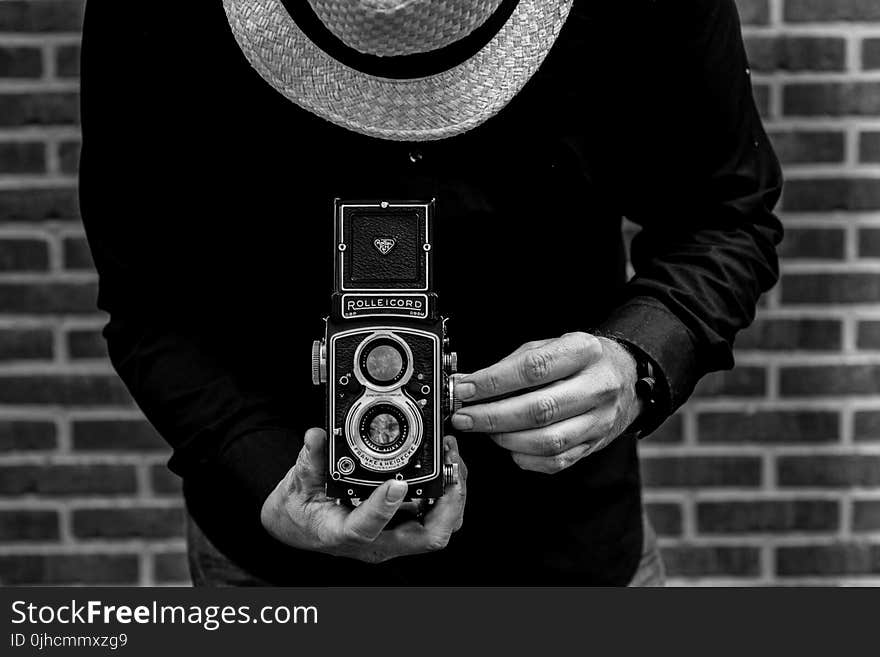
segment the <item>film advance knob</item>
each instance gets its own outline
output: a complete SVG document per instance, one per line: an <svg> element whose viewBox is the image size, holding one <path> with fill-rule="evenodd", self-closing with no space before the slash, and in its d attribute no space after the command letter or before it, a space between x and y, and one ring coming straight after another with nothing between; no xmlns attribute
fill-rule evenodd
<svg viewBox="0 0 880 657"><path fill-rule="evenodd" d="M327 377L326 354L326 349L323 340L314 340L312 346L312 381L314 385L320 385L326 382Z"/></svg>

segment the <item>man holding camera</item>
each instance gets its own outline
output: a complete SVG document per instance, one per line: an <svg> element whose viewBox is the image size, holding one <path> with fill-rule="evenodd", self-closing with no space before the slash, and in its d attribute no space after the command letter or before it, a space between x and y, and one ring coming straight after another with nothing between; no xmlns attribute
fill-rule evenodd
<svg viewBox="0 0 880 657"><path fill-rule="evenodd" d="M684 403L703 374L731 366L734 335L752 321L758 297L775 283L781 226L772 211L781 191L781 171L757 115L734 0L486 0L482 1L228 0L169 8L145 3L89 3L83 39L81 207L100 280L99 306L111 314L105 332L112 361L140 407L175 451L169 466L184 478L192 572L197 584L385 585L390 584L657 584L663 581L656 543L643 517L636 445ZM437 199L436 277L463 372L454 379L459 408L442 447L444 463L458 465L460 475L421 520L397 520L413 491L392 477L352 510L324 494L328 468L322 392L308 382L307 348L326 310L334 199ZM636 275L627 281L621 217L642 225L629 256Z"/></svg>

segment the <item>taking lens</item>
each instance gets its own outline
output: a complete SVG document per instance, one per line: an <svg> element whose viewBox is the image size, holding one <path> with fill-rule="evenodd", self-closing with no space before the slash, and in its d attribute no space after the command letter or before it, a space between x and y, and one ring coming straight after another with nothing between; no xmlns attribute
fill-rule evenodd
<svg viewBox="0 0 880 657"><path fill-rule="evenodd" d="M379 453L390 453L399 448L405 442L410 428L403 410L391 403L383 402L373 406L366 411L361 418L359 428L361 437L366 445Z"/></svg>

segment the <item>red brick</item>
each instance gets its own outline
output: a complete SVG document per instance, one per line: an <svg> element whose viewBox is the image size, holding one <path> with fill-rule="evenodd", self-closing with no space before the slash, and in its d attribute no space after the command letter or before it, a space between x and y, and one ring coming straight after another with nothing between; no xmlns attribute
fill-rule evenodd
<svg viewBox="0 0 880 657"><path fill-rule="evenodd" d="M781 286L781 299L783 304L828 304L873 303L880 302L880 275L873 273L830 273L789 274L783 275Z"/></svg>
<svg viewBox="0 0 880 657"><path fill-rule="evenodd" d="M17 0L0 2L0 23L5 31L24 32L75 32L81 29L84 0L33 0L27 1Z"/></svg>
<svg viewBox="0 0 880 657"><path fill-rule="evenodd" d="M861 532L873 532L880 531L880 500L858 500L854 502L853 509L852 527L854 531Z"/></svg>
<svg viewBox="0 0 880 657"><path fill-rule="evenodd" d="M15 142L0 143L0 173L7 174L23 174L44 173L46 168L45 144L38 142Z"/></svg>
<svg viewBox="0 0 880 657"><path fill-rule="evenodd" d="M21 554L8 554L0 556L0 584L11 585L41 584L50 585L75 584L136 584L139 576L139 562L136 554L61 554L39 555L23 553Z"/></svg>
<svg viewBox="0 0 880 657"><path fill-rule="evenodd" d="M863 40L862 47L862 67L866 70L873 70L880 69L880 38L867 38Z"/></svg>
<svg viewBox="0 0 880 657"><path fill-rule="evenodd" d="M50 360L53 356L53 336L51 331L47 329L0 329L0 362L22 360Z"/></svg>
<svg viewBox="0 0 880 657"><path fill-rule="evenodd" d="M642 479L645 486L651 488L731 487L755 487L761 484L761 462L758 457L744 456L664 456L660 457L644 457L641 462Z"/></svg>
<svg viewBox="0 0 880 657"><path fill-rule="evenodd" d="M22 272L45 271L49 266L48 244L45 240L37 239L13 238L0 239L0 272Z"/></svg>
<svg viewBox="0 0 880 657"><path fill-rule="evenodd" d="M164 539L182 537L184 517L181 508L139 506L122 509L96 508L92 509L75 509L72 514L72 530L75 537L81 539L131 539L135 538L156 539Z"/></svg>
<svg viewBox="0 0 880 657"><path fill-rule="evenodd" d="M57 49L56 56L56 70L59 77L64 78L78 78L80 71L80 49L79 45L70 45L68 46L61 46Z"/></svg>
<svg viewBox="0 0 880 657"><path fill-rule="evenodd" d="M12 465L0 466L0 495L14 496L34 494L48 496L57 496L135 493L137 487L134 466L101 464L85 465L62 464L64 465Z"/></svg>
<svg viewBox="0 0 880 657"><path fill-rule="evenodd" d="M89 271L94 270L94 265L88 243L84 237L73 237L64 239L63 243L64 263L64 267L70 270Z"/></svg>
<svg viewBox="0 0 880 657"><path fill-rule="evenodd" d="M777 155L783 164L826 163L838 163L843 161L845 152L845 136L843 132L833 131L799 130L800 131L773 132L769 135Z"/></svg>
<svg viewBox="0 0 880 657"><path fill-rule="evenodd" d="M95 374L83 375L4 375L0 376L0 403L11 404L50 404L66 406L96 406L112 405L129 406L132 402L124 385L116 376Z"/></svg>
<svg viewBox="0 0 880 657"><path fill-rule="evenodd" d="M708 444L787 444L800 443L819 444L839 441L840 421L839 414L835 411L759 411L754 413L740 412L708 412L699 414L697 420L698 441Z"/></svg>
<svg viewBox="0 0 880 657"><path fill-rule="evenodd" d="M783 115L808 117L821 116L872 116L880 114L880 82L816 82L788 83L783 86L782 103Z"/></svg>
<svg viewBox="0 0 880 657"><path fill-rule="evenodd" d="M49 541L56 540L60 537L58 512L50 510L17 510L0 510L0 541Z"/></svg>
<svg viewBox="0 0 880 657"><path fill-rule="evenodd" d="M859 257L866 258L880 258L880 228L865 228L858 231Z"/></svg>
<svg viewBox="0 0 880 657"><path fill-rule="evenodd" d="M872 455L847 454L839 455L779 456L777 464L777 475L781 487L835 488L844 488L880 486L880 456Z"/></svg>
<svg viewBox="0 0 880 657"><path fill-rule="evenodd" d="M83 451L168 451L168 445L156 432L146 420L78 420L73 423L72 432L73 449Z"/></svg>
<svg viewBox="0 0 880 657"><path fill-rule="evenodd" d="M79 166L80 148L81 146L79 141L65 141L59 144L59 155L61 171L66 174L77 174Z"/></svg>
<svg viewBox="0 0 880 657"><path fill-rule="evenodd" d="M717 372L708 375L699 383L695 392L696 397L725 397L729 396L742 397L749 397L764 396L766 389L766 371L762 367L742 366L729 371Z"/></svg>
<svg viewBox="0 0 880 657"><path fill-rule="evenodd" d="M880 132L864 132L860 134L859 149L859 158L861 162L870 163L880 163Z"/></svg>
<svg viewBox="0 0 880 657"><path fill-rule="evenodd" d="M187 554L181 551L156 553L153 557L153 570L156 583L161 584L185 584L191 581L188 563Z"/></svg>
<svg viewBox="0 0 880 657"><path fill-rule="evenodd" d="M0 421L0 452L20 452L49 450L56 448L56 428L53 422L38 420L26 420L4 419Z"/></svg>
<svg viewBox="0 0 880 657"><path fill-rule="evenodd" d="M779 256L787 260L811 259L818 260L842 260L845 256L845 233L843 229L829 228L794 228L785 230L785 238L778 249Z"/></svg>
<svg viewBox="0 0 880 657"><path fill-rule="evenodd" d="M873 0L786 0L784 6L784 21L795 23L804 22L859 21L873 21L880 20L880 6Z"/></svg>
<svg viewBox="0 0 880 657"><path fill-rule="evenodd" d="M745 40L750 66L757 71L843 71L846 67L846 43L844 39L835 37L789 36L784 35L773 37L751 37Z"/></svg>
<svg viewBox="0 0 880 657"><path fill-rule="evenodd" d="M838 543L829 545L779 547L776 551L777 573L782 576L832 576L880 574L880 545L865 543Z"/></svg>
<svg viewBox="0 0 880 657"><path fill-rule="evenodd" d="M9 47L0 47L0 78L39 78L42 74L42 54L39 48L27 47Z"/></svg>
<svg viewBox="0 0 880 657"><path fill-rule="evenodd" d="M79 115L79 102L78 95L73 92L43 92L39 93L8 93L0 94L0 127L13 127L43 125L74 125L78 123Z"/></svg>
<svg viewBox="0 0 880 657"><path fill-rule="evenodd" d="M66 220L78 219L78 206L75 188L42 188L38 189L14 190L0 190L0 220L22 222L53 220L59 219Z"/></svg>
<svg viewBox="0 0 880 657"><path fill-rule="evenodd" d="M859 349L868 350L876 350L880 349L880 320L871 320L867 321L862 321L858 323L857 338L857 345Z"/></svg>
<svg viewBox="0 0 880 657"><path fill-rule="evenodd" d="M840 524L839 504L835 501L825 500L765 500L742 502L738 501L706 502L697 504L697 521L698 533L707 534L775 533L800 532L827 532L837 530Z"/></svg>
<svg viewBox="0 0 880 657"><path fill-rule="evenodd" d="M765 25L769 23L770 12L769 11L769 4L768 0L736 0L741 22L747 25Z"/></svg>
<svg viewBox="0 0 880 657"><path fill-rule="evenodd" d="M96 302L97 286L93 283L53 283L0 283L0 305L6 313L25 314L92 314L97 312Z"/></svg>
<svg viewBox="0 0 880 657"><path fill-rule="evenodd" d="M880 178L853 178L796 179L787 181L782 202L783 210L790 212L818 212L838 210L856 211L875 210L880 209Z"/></svg>
<svg viewBox="0 0 880 657"><path fill-rule="evenodd" d="M780 371L780 392L782 396L804 396L809 397L847 395L874 395L880 388L880 365L829 365L825 366L783 366Z"/></svg>
<svg viewBox="0 0 880 657"><path fill-rule="evenodd" d="M100 329L91 330L85 329L76 329L67 333L67 347L70 358L75 359L102 359L107 358L107 346Z"/></svg>
<svg viewBox="0 0 880 657"><path fill-rule="evenodd" d="M664 548L663 555L668 575L674 577L696 578L713 576L720 577L753 577L760 574L760 553L758 548L741 546L676 546Z"/></svg>
<svg viewBox="0 0 880 657"><path fill-rule="evenodd" d="M863 411L857 411L854 416L854 438L858 441L875 441L880 440L880 410L867 410Z"/></svg>
<svg viewBox="0 0 880 657"><path fill-rule="evenodd" d="M758 319L747 329L737 336L736 347L741 350L750 351L832 351L840 349L842 332L841 321L832 319L804 318L786 319Z"/></svg>
<svg viewBox="0 0 880 657"><path fill-rule="evenodd" d="M647 503L645 506L646 513L650 520L652 526L658 535L663 536L680 536L682 533L682 527L683 523L681 505L674 503L661 503Z"/></svg>
<svg viewBox="0 0 880 657"><path fill-rule="evenodd" d="M177 475L173 473L164 465L155 465L150 468L151 486L155 494L160 495L167 495L178 496L182 491L182 481Z"/></svg>

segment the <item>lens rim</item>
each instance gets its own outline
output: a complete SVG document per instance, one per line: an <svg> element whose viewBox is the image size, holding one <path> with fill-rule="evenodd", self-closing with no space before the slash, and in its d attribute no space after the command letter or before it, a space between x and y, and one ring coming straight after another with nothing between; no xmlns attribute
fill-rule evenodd
<svg viewBox="0 0 880 657"><path fill-rule="evenodd" d="M409 381L414 371L412 351L406 341L389 331L378 331L365 338L356 349L354 356L354 373L359 382L370 389L382 392L388 392L401 387ZM401 370L392 380L384 382L376 379L370 375L366 365L366 359L374 347L388 345L396 348L403 361L403 366Z"/></svg>
<svg viewBox="0 0 880 657"><path fill-rule="evenodd" d="M399 391L387 396L383 395L372 398L366 397L359 400L350 408L346 421L346 441L352 453L363 468L377 472L384 472L400 470L407 465L423 439L424 427L420 411L413 401ZM380 446L364 438L370 434L367 429L368 423L363 420L366 415L372 418L381 413L389 411L391 406L401 426L401 436L389 446Z"/></svg>

